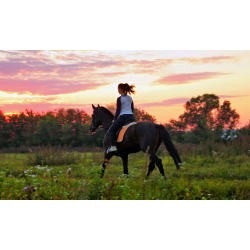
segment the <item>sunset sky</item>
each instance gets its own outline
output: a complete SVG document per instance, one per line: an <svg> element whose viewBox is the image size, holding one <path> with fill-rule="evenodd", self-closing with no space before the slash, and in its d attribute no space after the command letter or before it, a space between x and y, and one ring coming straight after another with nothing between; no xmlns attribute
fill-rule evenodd
<svg viewBox="0 0 250 250"><path fill-rule="evenodd" d="M0 109L6 113L17 113L26 109L32 109L39 112L64 108L75 108L84 109L88 114L92 113L91 104L99 104L103 106L115 102L118 96L117 87L119 83L136 84L136 95L132 95L136 107L142 108L155 117L159 123L166 123L172 118L177 119L184 111L183 104L192 97L206 93L213 93L220 96L220 103L228 99L240 115L241 127L249 122L250 90L250 51L237 50L221 51L203 50L205 51L177 50L168 51L148 50L139 51L133 50L71 51L41 51L7 50L0 52Z"/></svg>

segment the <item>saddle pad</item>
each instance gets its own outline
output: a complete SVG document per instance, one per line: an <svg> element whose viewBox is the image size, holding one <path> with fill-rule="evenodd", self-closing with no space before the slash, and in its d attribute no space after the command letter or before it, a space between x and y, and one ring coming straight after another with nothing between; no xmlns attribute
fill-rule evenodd
<svg viewBox="0 0 250 250"><path fill-rule="evenodd" d="M131 123L124 125L122 128L128 127L134 124L137 124L137 122L131 122Z"/></svg>
<svg viewBox="0 0 250 250"><path fill-rule="evenodd" d="M130 126L134 124L138 124L135 122L133 122L125 126L123 126L119 133L117 140L117 143L122 142L124 137L124 135L126 131L129 127Z"/></svg>

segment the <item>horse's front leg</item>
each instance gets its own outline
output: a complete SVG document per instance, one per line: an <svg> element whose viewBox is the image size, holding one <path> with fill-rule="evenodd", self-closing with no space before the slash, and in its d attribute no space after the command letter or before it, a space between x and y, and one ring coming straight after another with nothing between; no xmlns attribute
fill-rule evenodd
<svg viewBox="0 0 250 250"><path fill-rule="evenodd" d="M104 157L104 161L102 166L101 175L100 177L103 178L106 167L113 155L111 154L107 154L105 149Z"/></svg>
<svg viewBox="0 0 250 250"><path fill-rule="evenodd" d="M125 154L121 156L123 163L123 170L125 171L123 171L125 175L128 175L128 154Z"/></svg>

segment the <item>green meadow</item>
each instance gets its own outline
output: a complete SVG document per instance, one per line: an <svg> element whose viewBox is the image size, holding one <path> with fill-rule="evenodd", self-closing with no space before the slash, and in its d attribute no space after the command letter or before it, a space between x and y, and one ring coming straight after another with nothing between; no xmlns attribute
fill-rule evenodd
<svg viewBox="0 0 250 250"><path fill-rule="evenodd" d="M186 147L186 151L179 144L177 147L183 162L181 170L177 171L173 161L166 150L162 146L157 154L163 161L164 170L168 179L167 182L162 178L157 167L148 179L144 179L147 173L148 159L147 155L141 152L129 156L129 177L123 174L122 160L117 157L113 157L108 165L103 179L100 178L100 172L102 167L103 157L103 152L79 152L73 151L69 152L62 149L56 149L51 147L43 148L36 152L22 153L0 153L0 198L3 200L158 200L246 200L250 198L250 153L235 154L223 151L213 151L207 154L203 152L199 153L199 148Z"/></svg>

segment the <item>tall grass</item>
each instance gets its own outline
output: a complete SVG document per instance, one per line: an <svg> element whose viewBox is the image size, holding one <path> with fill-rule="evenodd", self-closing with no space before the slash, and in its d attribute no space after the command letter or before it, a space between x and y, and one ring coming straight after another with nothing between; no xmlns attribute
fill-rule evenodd
<svg viewBox="0 0 250 250"><path fill-rule="evenodd" d="M65 199L118 200L122 199L126 200L175 199L250 199L250 136L243 136L228 144L220 144L209 142L201 144L175 144L184 163L182 169L177 171L173 161L163 144L157 154L162 161L168 181L163 179L157 167L147 180L146 176L149 162L148 155L142 152L130 155L128 164L129 176L123 174L122 160L118 157L113 157L108 165L103 179L99 178L103 159L103 152L79 152L60 147L43 147L25 154L0 154L0 199Z"/></svg>
<svg viewBox="0 0 250 250"><path fill-rule="evenodd" d="M59 166L52 165L43 167L37 165L35 161L32 161L32 168L20 163L25 157L38 156L37 152L26 156L21 154L11 155L5 155L3 158L3 163L0 167L0 199L63 199L122 200L181 199L250 199L250 157L244 154L227 158L222 157L219 153L212 156L187 156L187 162L180 171L176 170L174 163L171 157L167 155L166 151L163 151L161 157L168 180L166 181L162 177L157 167L146 181L145 179L148 163L148 156L141 153L129 156L129 177L121 173L123 172L122 161L115 156L107 166L107 172L102 180L100 177L101 163L103 159L103 153L80 153L82 161L75 163L69 161ZM58 159L64 155L72 152L58 152L54 149L49 148L40 153L51 155ZM48 165L56 162L47 161ZM70 162L70 166L65 166Z"/></svg>
<svg viewBox="0 0 250 250"><path fill-rule="evenodd" d="M225 158L233 156L239 156L243 154L248 155L250 152L250 136L246 135L239 135L237 139L231 142L223 143L215 143L211 141L208 141L204 143L198 144L184 143L186 144L176 143L175 142L176 147L178 150L182 158L189 157L191 156L195 158L198 156L208 156L212 157L215 151L218 155L219 154ZM165 150L164 146L162 144L160 148L160 149ZM160 153L162 154L161 150Z"/></svg>
<svg viewBox="0 0 250 250"><path fill-rule="evenodd" d="M45 165L50 166L58 166L74 164L79 163L83 161L82 155L77 152L72 151L70 152L64 150L60 147L46 147L44 148L43 148L39 151L34 152L30 152L27 156L25 163L28 166L34 166L38 165L45 166Z"/></svg>

